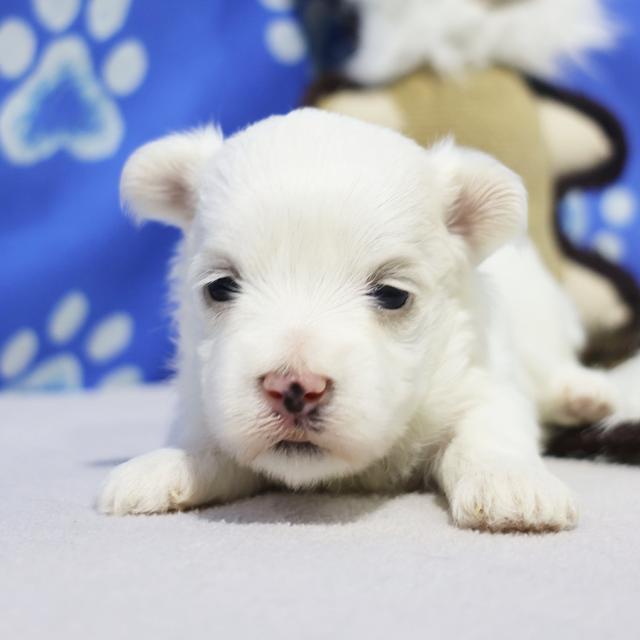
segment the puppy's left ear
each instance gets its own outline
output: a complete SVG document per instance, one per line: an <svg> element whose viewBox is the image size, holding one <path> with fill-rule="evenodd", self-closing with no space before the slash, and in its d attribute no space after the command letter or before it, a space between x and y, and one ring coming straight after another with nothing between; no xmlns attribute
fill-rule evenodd
<svg viewBox="0 0 640 640"><path fill-rule="evenodd" d="M151 142L141 147L130 156L123 169L120 184L120 191L122 204L131 211L136 218L156 220L186 229L194 216L197 207L202 177L212 160L223 144L222 132L211 125L194 130L170 135Z"/></svg>
<svg viewBox="0 0 640 640"><path fill-rule="evenodd" d="M439 167L443 172L448 195L445 211L445 223L450 233L461 238L465 241L471 261L477 265L502 246L525 232L527 227L527 196L525 188L519 176L492 157L481 152L456 146L449 140L432 149Z"/></svg>

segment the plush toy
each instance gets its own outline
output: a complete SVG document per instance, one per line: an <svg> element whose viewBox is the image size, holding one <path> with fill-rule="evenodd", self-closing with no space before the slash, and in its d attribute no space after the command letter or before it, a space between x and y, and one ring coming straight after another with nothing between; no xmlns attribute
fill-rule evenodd
<svg viewBox="0 0 640 640"><path fill-rule="evenodd" d="M575 248L565 237L558 222L558 203L567 190L578 187L601 187L616 180L624 167L626 152L624 133L616 119L603 106L554 85L566 61L580 62L588 51L614 47L618 29L599 0L299 0L298 7L318 72L306 98L307 103L397 129L425 146L450 134L461 144L481 149L500 159L523 177L529 193L529 229L546 264L566 288L575 303L590 337L582 357L591 364L613 365L632 355L640 345L640 290L631 275L594 252ZM569 435L572 454L581 448L579 431ZM589 436L589 450L606 447Z"/></svg>
<svg viewBox="0 0 640 640"><path fill-rule="evenodd" d="M592 338L586 357L592 362L612 362L626 357L638 335L640 298L635 281L625 272L594 253L575 249L563 236L557 220L557 202L569 188L602 186L618 178L626 156L624 135L618 122L603 106L549 84L566 60L579 58L589 50L611 47L615 40L616 28L595 0L301 0L299 6L320 73L308 92L308 103L398 129L425 146L451 133L460 144L482 149L500 159L523 177L530 197L530 231L547 265L568 289Z"/></svg>

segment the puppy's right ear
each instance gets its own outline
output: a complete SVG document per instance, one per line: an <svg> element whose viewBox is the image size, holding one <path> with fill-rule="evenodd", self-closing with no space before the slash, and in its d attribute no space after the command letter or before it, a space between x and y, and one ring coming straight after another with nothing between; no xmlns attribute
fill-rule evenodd
<svg viewBox="0 0 640 640"><path fill-rule="evenodd" d="M493 157L479 151L455 146L452 139L448 139L429 150L435 159L447 186L449 200L445 209L445 224L451 234L463 240L472 263L477 265L505 244L523 234L527 227L527 194L521 178Z"/></svg>
<svg viewBox="0 0 640 640"><path fill-rule="evenodd" d="M170 135L144 145L134 152L126 162L121 176L120 187L121 202L137 219L152 219L180 227L184 229L188 227L196 211L203 172L223 144L223 136L219 129L211 125L194 130Z"/></svg>

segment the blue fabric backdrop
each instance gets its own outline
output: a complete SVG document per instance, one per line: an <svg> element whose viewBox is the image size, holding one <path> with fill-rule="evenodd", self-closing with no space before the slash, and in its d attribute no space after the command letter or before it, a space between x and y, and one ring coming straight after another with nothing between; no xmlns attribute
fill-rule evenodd
<svg viewBox="0 0 640 640"><path fill-rule="evenodd" d="M291 12L291 0L194 0L159 2L152 0L4 0L0 9L0 336L0 389L56 389L157 380L167 376L171 348L166 311L165 266L178 235L173 230L152 225L136 230L119 212L117 189L119 172L128 154L140 144L168 132L212 120L220 122L226 134L271 113L285 112L296 105L309 78L305 43ZM570 194L565 209L566 228L577 243L593 246L640 273L640 221L638 214L640 159L635 147L640 138L640 88L637 77L640 55L640 40L630 33L617 53L594 59L594 74L572 73L566 85L581 89L611 107L622 119L630 134L632 157L621 184L599 194ZM640 6L618 0L609 3L630 26L640 23Z"/></svg>
<svg viewBox="0 0 640 640"><path fill-rule="evenodd" d="M307 78L304 41L285 0L200 0L158 2L154 0L38 0L3 0L0 10L0 172L2 207L0 214L0 287L3 311L0 315L0 386L62 388L164 378L172 349L168 335L164 273L178 233L155 224L136 229L120 212L117 189L120 170L128 154L140 144L172 131L213 120L229 133L254 120L296 107Z"/></svg>
<svg viewBox="0 0 640 640"><path fill-rule="evenodd" d="M575 192L568 195L563 204L563 226L575 244L592 248L614 261L621 263L640 279L640 85L640 3L623 0L607 0L606 5L619 22L621 37L619 46L615 51L604 54L593 55L588 61L588 71L576 69L568 71L564 85L598 101L612 111L621 122L626 132L630 153L625 172L618 183L606 189L587 192Z"/></svg>

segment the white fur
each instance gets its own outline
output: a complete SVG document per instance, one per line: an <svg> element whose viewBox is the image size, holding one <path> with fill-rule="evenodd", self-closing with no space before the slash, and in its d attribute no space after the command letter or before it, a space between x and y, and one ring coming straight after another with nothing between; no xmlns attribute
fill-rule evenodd
<svg viewBox="0 0 640 640"><path fill-rule="evenodd" d="M249 495L272 482L293 488L320 487L334 490L397 491L424 486L434 478L449 500L455 524L492 529L553 530L573 527L577 512L570 492L546 470L539 454L540 420L582 421L583 416L566 397L608 393L607 380L580 367L575 356L584 338L575 312L524 234L526 200L520 178L486 155L455 147L449 140L427 151L397 133L342 116L306 109L262 121L222 143L214 157L200 152L211 131L159 140L137 152L127 164L123 177L124 195L133 211L146 213L174 152L198 183L180 174L172 177L193 189L180 212L158 203L186 232L173 275L180 337L178 369L180 400L173 446L128 462L110 475L99 505L107 513L158 512ZM322 411L323 429L308 436L323 454L280 453L272 448L283 437L281 425L261 395L259 379L272 370L304 368L332 379L332 394ZM405 308L395 311L379 309L369 294L375 282L402 288L412 294ZM233 301L220 304L206 299L204 285L224 276L235 276L242 289Z"/></svg>
<svg viewBox="0 0 640 640"><path fill-rule="evenodd" d="M548 78L556 75L566 61L579 62L588 50L609 48L613 45L617 30L604 11L602 0L348 0L357 8L360 18L358 49L346 65L345 74L358 81L368 83L386 82L426 64L443 74L456 74L466 69L499 64L515 67L526 73Z"/></svg>
<svg viewBox="0 0 640 640"><path fill-rule="evenodd" d="M209 126L188 132L170 135L165 138L162 147L151 143L143 146L131 155L123 171L121 183L121 198L124 205L128 202L131 194L136 194L134 215L169 223L184 227L189 224L191 213L196 209L198 193L197 187L200 183L199 171L215 156L222 143L222 135L219 129ZM153 174L153 180L148 179Z"/></svg>
<svg viewBox="0 0 640 640"><path fill-rule="evenodd" d="M640 352L633 357L614 368L611 373L611 379L616 389L618 400L615 413L607 417L603 424L607 428L614 428L621 423L632 422L640 422Z"/></svg>

